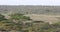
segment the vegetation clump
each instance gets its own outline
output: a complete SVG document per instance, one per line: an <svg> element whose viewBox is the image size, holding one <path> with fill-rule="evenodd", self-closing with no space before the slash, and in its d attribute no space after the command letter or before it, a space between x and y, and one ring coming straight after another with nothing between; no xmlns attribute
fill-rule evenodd
<svg viewBox="0 0 60 32"><path fill-rule="evenodd" d="M5 20L7 20L4 15L0 14L0 21Z"/></svg>
<svg viewBox="0 0 60 32"><path fill-rule="evenodd" d="M11 19L19 19L17 20L22 19L30 20L30 17L23 16L23 14L12 14L11 17Z"/></svg>

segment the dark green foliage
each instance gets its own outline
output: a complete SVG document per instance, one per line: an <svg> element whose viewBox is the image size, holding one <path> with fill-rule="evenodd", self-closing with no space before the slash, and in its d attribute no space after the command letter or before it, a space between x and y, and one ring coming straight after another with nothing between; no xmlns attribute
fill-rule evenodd
<svg viewBox="0 0 60 32"><path fill-rule="evenodd" d="M53 24L51 25L56 28L60 28L60 22Z"/></svg>
<svg viewBox="0 0 60 32"><path fill-rule="evenodd" d="M30 17L28 17L24 16L23 19L30 20L31 20Z"/></svg>
<svg viewBox="0 0 60 32"><path fill-rule="evenodd" d="M50 10L46 10L46 12L50 12Z"/></svg>
<svg viewBox="0 0 60 32"><path fill-rule="evenodd" d="M41 28L42 29L48 30L48 29L52 28L50 24L48 23L44 24Z"/></svg>
<svg viewBox="0 0 60 32"><path fill-rule="evenodd" d="M0 21L5 20L7 20L4 15L0 14Z"/></svg>
<svg viewBox="0 0 60 32"><path fill-rule="evenodd" d="M23 32L30 32L28 30L24 30Z"/></svg>
<svg viewBox="0 0 60 32"><path fill-rule="evenodd" d="M11 19L19 19L17 20L22 19L31 20L30 17L23 16L23 14L13 14L12 16L11 14Z"/></svg>
<svg viewBox="0 0 60 32"><path fill-rule="evenodd" d="M44 23L44 21L33 21L33 23Z"/></svg>

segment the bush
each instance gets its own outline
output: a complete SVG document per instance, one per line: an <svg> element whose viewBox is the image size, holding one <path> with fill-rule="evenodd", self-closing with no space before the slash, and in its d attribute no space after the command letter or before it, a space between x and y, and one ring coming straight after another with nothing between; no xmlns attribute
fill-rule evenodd
<svg viewBox="0 0 60 32"><path fill-rule="evenodd" d="M4 15L0 14L0 21L5 20L7 20Z"/></svg>
<svg viewBox="0 0 60 32"><path fill-rule="evenodd" d="M13 14L15 15L11 15L11 19L19 19L17 20L22 19L31 20L30 17L24 16L22 15L24 14Z"/></svg>

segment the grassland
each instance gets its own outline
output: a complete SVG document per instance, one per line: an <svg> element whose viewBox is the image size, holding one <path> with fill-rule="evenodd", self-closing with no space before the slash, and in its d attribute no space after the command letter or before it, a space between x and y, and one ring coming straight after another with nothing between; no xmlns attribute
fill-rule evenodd
<svg viewBox="0 0 60 32"><path fill-rule="evenodd" d="M0 5L0 32L60 32L60 6L6 6L2 5L1 7Z"/></svg>

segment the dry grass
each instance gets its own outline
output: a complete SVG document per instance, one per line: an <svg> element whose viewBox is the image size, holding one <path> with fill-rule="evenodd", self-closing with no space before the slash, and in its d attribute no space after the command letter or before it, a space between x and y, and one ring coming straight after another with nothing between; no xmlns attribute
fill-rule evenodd
<svg viewBox="0 0 60 32"><path fill-rule="evenodd" d="M28 14L24 16L28 16L32 19L34 20L32 21L43 21L51 23L49 24L55 23L60 21L60 15L44 15L32 14Z"/></svg>

